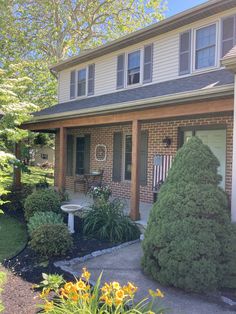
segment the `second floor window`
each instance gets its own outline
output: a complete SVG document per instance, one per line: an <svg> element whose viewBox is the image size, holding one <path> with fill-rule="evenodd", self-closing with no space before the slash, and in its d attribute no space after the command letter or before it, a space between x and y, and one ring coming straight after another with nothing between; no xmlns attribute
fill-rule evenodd
<svg viewBox="0 0 236 314"><path fill-rule="evenodd" d="M86 95L86 69L82 69L78 71L78 83L77 96L82 96Z"/></svg>
<svg viewBox="0 0 236 314"><path fill-rule="evenodd" d="M129 53L128 56L128 77L127 79L128 85L136 84L140 82L140 51L134 51L136 52Z"/></svg>
<svg viewBox="0 0 236 314"><path fill-rule="evenodd" d="M209 26L201 28L196 31L196 41L195 62L195 70L199 69L215 66L216 46L216 25L214 24Z"/></svg>

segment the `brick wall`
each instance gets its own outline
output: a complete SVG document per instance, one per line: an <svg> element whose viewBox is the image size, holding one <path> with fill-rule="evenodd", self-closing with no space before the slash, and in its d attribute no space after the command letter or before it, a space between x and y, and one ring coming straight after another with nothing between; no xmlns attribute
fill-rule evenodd
<svg viewBox="0 0 236 314"><path fill-rule="evenodd" d="M149 134L148 141L148 175L147 186L142 186L140 189L140 200L146 202L153 202L152 183L153 159L156 154L175 154L178 147L179 129L183 127L200 126L225 126L227 131L227 145L226 168L226 190L230 195L231 191L232 154L233 120L233 115L228 113L226 114L221 114L218 116L194 117L189 118L164 121L146 122L141 125L142 130L148 130ZM116 125L114 126L97 127L87 128L80 128L68 129L68 133L76 136L80 136L86 134L91 134L91 142L90 165L90 170L104 169L104 182L112 187L113 196L130 197L130 182L120 181L122 182L112 182L113 143L113 133L121 130L123 134L131 133L131 125ZM107 159L103 162L95 161L95 148L97 144L104 144L107 148ZM57 185L58 175L58 160L59 156L58 152L59 146L59 134L57 134L56 139L55 177L55 185ZM74 186L74 177L66 177L66 188L73 190ZM173 140L169 148L164 147L162 141L167 136Z"/></svg>

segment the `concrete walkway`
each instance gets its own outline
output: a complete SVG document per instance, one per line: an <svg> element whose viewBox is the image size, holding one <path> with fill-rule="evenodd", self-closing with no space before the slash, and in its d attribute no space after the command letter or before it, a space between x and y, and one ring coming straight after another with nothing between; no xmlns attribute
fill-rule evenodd
<svg viewBox="0 0 236 314"><path fill-rule="evenodd" d="M149 287L154 290L159 288L165 293L165 298L161 300L161 305L169 309L167 313L176 314L235 314L236 312L228 310L222 306L193 294L188 294L176 289L162 287L157 283L143 274L141 268L140 263L142 252L140 243L136 243L109 254L102 255L86 261L87 262L77 264L70 269L78 277L81 273L82 267L87 267L92 275L92 280L96 280L102 270L103 272L103 282L118 281L122 284L124 284L128 281L135 283L139 288L137 295L139 300L142 298L147 296Z"/></svg>

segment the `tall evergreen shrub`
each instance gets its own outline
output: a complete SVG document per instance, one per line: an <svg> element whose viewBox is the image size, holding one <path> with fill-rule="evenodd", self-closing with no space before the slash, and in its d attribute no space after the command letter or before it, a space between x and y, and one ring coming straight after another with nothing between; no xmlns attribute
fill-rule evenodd
<svg viewBox="0 0 236 314"><path fill-rule="evenodd" d="M200 139L193 137L178 151L167 179L160 190L157 203L152 207L143 245L144 256L142 262L144 270L162 284L178 287L188 291L196 291L196 292L213 290L221 286L229 269L226 263L229 263L232 241L230 243L230 213L226 194L218 185L221 179L217 172L219 162L208 146L204 145Z"/></svg>

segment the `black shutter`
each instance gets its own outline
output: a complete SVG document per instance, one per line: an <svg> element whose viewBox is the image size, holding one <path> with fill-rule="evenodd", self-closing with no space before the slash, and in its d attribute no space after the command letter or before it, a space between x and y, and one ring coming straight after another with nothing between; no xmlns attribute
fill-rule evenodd
<svg viewBox="0 0 236 314"><path fill-rule="evenodd" d="M67 135L67 175L69 176L73 176L73 165L74 157L73 159L74 153L74 136L72 135Z"/></svg>
<svg viewBox="0 0 236 314"><path fill-rule="evenodd" d="M190 72L190 67L191 61L190 63L191 57L191 32L190 30L180 34L180 38L179 61L179 73L180 75L189 74Z"/></svg>
<svg viewBox="0 0 236 314"><path fill-rule="evenodd" d="M152 82L152 78L153 60L153 44L152 44L144 47L144 57L143 74L143 83L147 83Z"/></svg>
<svg viewBox="0 0 236 314"><path fill-rule="evenodd" d="M76 82L76 71L74 70L75 71L71 71L70 76L70 99L74 99L75 98Z"/></svg>
<svg viewBox="0 0 236 314"><path fill-rule="evenodd" d="M90 153L91 139L90 134L86 134L85 136L84 149L84 173L89 173L90 171Z"/></svg>
<svg viewBox="0 0 236 314"><path fill-rule="evenodd" d="M125 88L124 87L124 72L125 60L125 56L124 54L117 56L117 89Z"/></svg>
<svg viewBox="0 0 236 314"><path fill-rule="evenodd" d="M232 17L228 17L222 20L222 36L221 53L221 57L224 57L234 45L236 40L235 20L235 16L230 16Z"/></svg>
<svg viewBox="0 0 236 314"><path fill-rule="evenodd" d="M140 185L147 185L147 177L148 159L148 131L141 131L141 136L140 155Z"/></svg>
<svg viewBox="0 0 236 314"><path fill-rule="evenodd" d="M113 136L113 169L112 180L115 182L120 182L121 180L121 176L122 158L122 133L120 132L115 132Z"/></svg>
<svg viewBox="0 0 236 314"><path fill-rule="evenodd" d="M88 66L88 95L94 95L95 81L95 64L92 64Z"/></svg>

